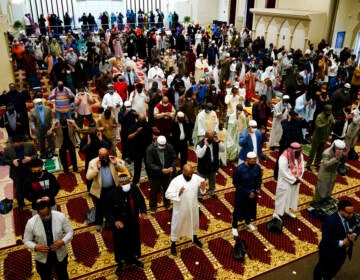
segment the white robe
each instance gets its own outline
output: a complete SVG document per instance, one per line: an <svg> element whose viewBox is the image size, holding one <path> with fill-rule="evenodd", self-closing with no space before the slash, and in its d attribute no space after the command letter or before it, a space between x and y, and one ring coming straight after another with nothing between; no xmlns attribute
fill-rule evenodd
<svg viewBox="0 0 360 280"><path fill-rule="evenodd" d="M278 178L275 197L275 213L280 216L284 215L284 213L288 213L291 209L295 211L297 210L299 191L300 183L293 185L296 180L296 178L291 172L288 161L286 157L282 155L279 159L279 169ZM302 178L303 172L298 176L298 179ZM304 161L302 157L302 165L304 165ZM302 166L300 170L304 170L304 166Z"/></svg>
<svg viewBox="0 0 360 280"><path fill-rule="evenodd" d="M173 211L171 225L171 233L170 235L171 241L176 241L183 237L188 237L193 238L193 235L197 235L199 231L199 216L198 195L199 185L206 180L196 174L193 174L191 179L188 183L184 178L182 174L176 177L171 181L167 190L164 197L173 201ZM182 187L186 188L180 197L179 192ZM206 193L200 190L202 194Z"/></svg>
<svg viewBox="0 0 360 280"><path fill-rule="evenodd" d="M195 71L194 78L197 84L199 82L200 78L204 76L204 70L205 68L209 68L209 66L205 59L203 59L201 60L200 58L196 60L195 65Z"/></svg>
<svg viewBox="0 0 360 280"><path fill-rule="evenodd" d="M282 136L283 130L282 131L281 121L285 119L287 119L289 111L291 110L291 105L289 104L288 103L285 107L282 101L279 101L274 107L273 115L272 126L270 134L269 145L271 147L276 147L280 146L279 142ZM284 108L286 110L283 112Z"/></svg>
<svg viewBox="0 0 360 280"><path fill-rule="evenodd" d="M158 82L158 87L161 91L162 89L162 81L165 77L163 70L161 68L157 68L153 67L149 69L148 74L148 89L151 88L152 84L154 81Z"/></svg>
<svg viewBox="0 0 360 280"><path fill-rule="evenodd" d="M205 132L209 130L209 131L213 131L218 132L218 128L219 122L216 112L212 110L210 113L206 113L204 109L198 113L196 119L192 137L194 144L196 144L205 136Z"/></svg>

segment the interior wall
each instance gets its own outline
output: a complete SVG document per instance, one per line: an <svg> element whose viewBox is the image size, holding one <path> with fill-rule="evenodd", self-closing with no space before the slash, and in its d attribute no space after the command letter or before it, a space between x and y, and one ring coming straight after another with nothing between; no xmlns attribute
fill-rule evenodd
<svg viewBox="0 0 360 280"><path fill-rule="evenodd" d="M305 28L303 24L301 23L299 23L295 29L293 33L293 38L292 42L291 47L295 49L299 49L303 50L304 48L306 49L304 38L305 38Z"/></svg>
<svg viewBox="0 0 360 280"><path fill-rule="evenodd" d="M348 47L353 48L355 44L357 32L360 32L360 1L348 0L340 0L338 10L336 17L333 36L332 41L332 46L335 47L336 38L338 32L345 31L344 46Z"/></svg>

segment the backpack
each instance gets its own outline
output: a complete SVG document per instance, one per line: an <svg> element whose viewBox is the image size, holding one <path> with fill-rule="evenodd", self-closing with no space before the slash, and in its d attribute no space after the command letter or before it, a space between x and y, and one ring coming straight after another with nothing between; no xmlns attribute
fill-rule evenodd
<svg viewBox="0 0 360 280"><path fill-rule="evenodd" d="M13 206L13 200L5 198L6 199L1 200L0 203L0 213L2 214L6 214L12 210Z"/></svg>
<svg viewBox="0 0 360 280"><path fill-rule="evenodd" d="M242 239L237 239L234 247L233 254L234 259L241 261L244 261L245 257L245 256L247 253L247 246L244 240Z"/></svg>
<svg viewBox="0 0 360 280"><path fill-rule="evenodd" d="M279 234L282 233L282 229L283 225L282 221L277 218L273 218L272 220L267 223L266 227L268 231Z"/></svg>

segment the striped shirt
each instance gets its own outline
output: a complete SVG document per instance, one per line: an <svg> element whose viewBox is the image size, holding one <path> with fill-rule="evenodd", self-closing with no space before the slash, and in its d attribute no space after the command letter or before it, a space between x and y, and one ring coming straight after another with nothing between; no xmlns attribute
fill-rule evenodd
<svg viewBox="0 0 360 280"><path fill-rule="evenodd" d="M67 113L68 111L72 110L72 101L70 100L73 100L75 96L74 95L70 89L66 87L65 86L61 92L58 87L57 87L52 90L52 91L49 97L49 100L55 99L55 111L63 113Z"/></svg>

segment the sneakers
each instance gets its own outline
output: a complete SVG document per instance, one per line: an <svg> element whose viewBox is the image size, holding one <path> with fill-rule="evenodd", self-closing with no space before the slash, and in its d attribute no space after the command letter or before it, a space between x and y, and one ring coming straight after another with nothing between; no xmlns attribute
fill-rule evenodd
<svg viewBox="0 0 360 280"><path fill-rule="evenodd" d="M256 227L250 223L251 224L245 224L245 226L246 226L248 230L252 231L256 231Z"/></svg>
<svg viewBox="0 0 360 280"><path fill-rule="evenodd" d="M144 263L140 261L137 259L134 261L134 265L135 265L140 268L144 268Z"/></svg>
<svg viewBox="0 0 360 280"><path fill-rule="evenodd" d="M296 218L296 215L294 213L290 212L285 212L288 216L292 218Z"/></svg>
<svg viewBox="0 0 360 280"><path fill-rule="evenodd" d="M278 214L276 213L274 213L273 216L273 218L275 218L281 221L282 221L282 220Z"/></svg>
<svg viewBox="0 0 360 280"><path fill-rule="evenodd" d="M122 272L122 265L118 265L115 271L115 274L118 276L120 276Z"/></svg>
<svg viewBox="0 0 360 280"><path fill-rule="evenodd" d="M197 237L198 236L194 236L193 239L193 243L200 248L204 247L203 246L203 245Z"/></svg>
<svg viewBox="0 0 360 280"><path fill-rule="evenodd" d="M233 236L237 237L238 236L238 232L237 228L232 228L232 232Z"/></svg>
<svg viewBox="0 0 360 280"><path fill-rule="evenodd" d="M171 244L171 255L176 256L177 255L176 244L177 243L173 242Z"/></svg>

